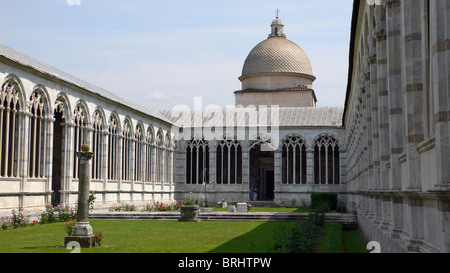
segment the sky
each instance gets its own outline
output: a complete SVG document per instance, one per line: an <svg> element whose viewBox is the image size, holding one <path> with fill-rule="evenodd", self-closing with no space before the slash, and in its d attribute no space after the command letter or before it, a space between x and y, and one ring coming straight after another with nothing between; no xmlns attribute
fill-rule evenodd
<svg viewBox="0 0 450 273"><path fill-rule="evenodd" d="M284 31L288 39L299 45L309 57L316 80L313 85L319 106L343 106L346 93L352 7L353 0L323 0L319 1L301 0L168 0L161 1L144 0L0 0L0 43L39 60L83 80L147 107L157 109L171 109L178 105L186 105L193 109L194 97L200 97L203 107L214 105L225 107L235 103L234 91L242 89L239 79L244 62L253 47L268 37L271 22L276 16L275 10L280 9L279 16L285 26Z"/></svg>

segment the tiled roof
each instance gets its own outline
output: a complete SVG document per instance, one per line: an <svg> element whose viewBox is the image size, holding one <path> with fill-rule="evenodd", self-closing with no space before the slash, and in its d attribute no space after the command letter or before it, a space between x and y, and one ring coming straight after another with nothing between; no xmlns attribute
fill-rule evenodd
<svg viewBox="0 0 450 273"><path fill-rule="evenodd" d="M235 108L227 109L221 108L198 110L187 110L183 111L169 110L161 111L164 115L171 119L174 124L181 127L213 127L223 124L227 126L247 126L268 125L284 127L339 127L342 123L343 107L293 107L291 108L278 108L278 118L276 118L276 107L272 111L269 107L266 114L263 110L255 111L250 111L249 108Z"/></svg>
<svg viewBox="0 0 450 273"><path fill-rule="evenodd" d="M262 73L275 73L279 72L292 73L300 73L309 75L313 75L311 64L307 56L299 46L293 42L283 37L271 37L256 45L249 54L244 64L242 76L245 76Z"/></svg>
<svg viewBox="0 0 450 273"><path fill-rule="evenodd" d="M126 100L106 90L101 88L79 79L67 73L53 67L38 60L16 51L4 45L0 44L0 55L19 64L26 66L57 79L64 81L68 83L79 87L91 93L93 93L112 101L136 110L142 113L153 117L165 122L170 123L170 120L159 112L158 110L150 109Z"/></svg>

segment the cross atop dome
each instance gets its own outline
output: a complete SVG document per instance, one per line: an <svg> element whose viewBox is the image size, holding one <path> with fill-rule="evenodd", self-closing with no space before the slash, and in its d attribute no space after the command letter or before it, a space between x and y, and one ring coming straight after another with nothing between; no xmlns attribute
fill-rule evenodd
<svg viewBox="0 0 450 273"><path fill-rule="evenodd" d="M276 17L272 22L271 27L271 34L269 34L269 38L272 37L281 37L286 38L286 36L283 32L284 30L284 26L282 22L278 17L280 10L278 9L275 11L277 16Z"/></svg>

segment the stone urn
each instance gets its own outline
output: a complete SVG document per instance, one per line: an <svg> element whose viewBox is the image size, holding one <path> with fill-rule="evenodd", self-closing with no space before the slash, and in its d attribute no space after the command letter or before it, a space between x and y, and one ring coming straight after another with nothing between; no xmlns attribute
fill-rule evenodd
<svg viewBox="0 0 450 273"><path fill-rule="evenodd" d="M195 205L185 205L180 208L181 216L178 221L181 222L198 222L200 221L198 217L199 213L199 207Z"/></svg>

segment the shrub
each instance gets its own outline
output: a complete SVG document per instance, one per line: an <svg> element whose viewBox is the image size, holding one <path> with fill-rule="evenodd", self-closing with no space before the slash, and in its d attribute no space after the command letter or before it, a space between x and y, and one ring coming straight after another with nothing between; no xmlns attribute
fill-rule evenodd
<svg viewBox="0 0 450 273"><path fill-rule="evenodd" d="M73 220L77 218L77 209L67 208L58 208L57 213L58 211L58 220L62 222L67 221Z"/></svg>
<svg viewBox="0 0 450 273"><path fill-rule="evenodd" d="M94 233L95 237L95 241L98 246L102 245L101 244L101 240L102 241L104 237L101 231L98 231Z"/></svg>
<svg viewBox="0 0 450 273"><path fill-rule="evenodd" d="M277 252L284 253L311 253L316 245L317 237L321 229L324 224L325 215L320 212L313 212L308 215L308 220L299 223L293 227L288 229L282 228L277 230L273 232L274 240L274 248Z"/></svg>
<svg viewBox="0 0 450 273"><path fill-rule="evenodd" d="M72 233L73 227L75 226L76 222L77 221L74 221L70 220L72 221L67 221L64 226L66 232L69 237Z"/></svg>
<svg viewBox="0 0 450 273"><path fill-rule="evenodd" d="M187 198L186 200L182 201L182 205L190 206L195 205L196 205L196 202L191 198Z"/></svg>
<svg viewBox="0 0 450 273"><path fill-rule="evenodd" d="M0 223L3 230L7 229L8 227L12 225L12 221L10 217L11 216L8 216L4 218L0 218Z"/></svg>
<svg viewBox="0 0 450 273"><path fill-rule="evenodd" d="M311 207L315 210L317 210L321 212L326 212L330 210L336 210L337 208L337 193L312 193L311 196Z"/></svg>
<svg viewBox="0 0 450 273"><path fill-rule="evenodd" d="M14 210L12 212L13 216L11 225L12 224L14 228L18 228L20 226L24 226L26 225L28 221L28 217L25 215L24 214L24 209L20 207L18 211Z"/></svg>
<svg viewBox="0 0 450 273"><path fill-rule="evenodd" d="M40 222L41 224L57 222L67 221L76 219L77 215L77 209L76 207L73 209L69 207L54 206L50 204L45 205L45 210L46 211L42 210L40 216Z"/></svg>
<svg viewBox="0 0 450 273"><path fill-rule="evenodd" d="M158 200L155 204L155 206L154 210L159 211L169 211L171 210L171 206L163 203L164 202L160 202Z"/></svg>
<svg viewBox="0 0 450 273"><path fill-rule="evenodd" d="M123 203L119 203L121 204L114 204L111 208L110 206L109 211L123 212L126 211L135 211L137 210L134 204L131 205Z"/></svg>
<svg viewBox="0 0 450 273"><path fill-rule="evenodd" d="M54 206L50 204L46 204L45 209L45 211L40 211L42 212L40 216L40 221L42 224L47 223L52 223L57 221L57 217L55 214L55 210Z"/></svg>

